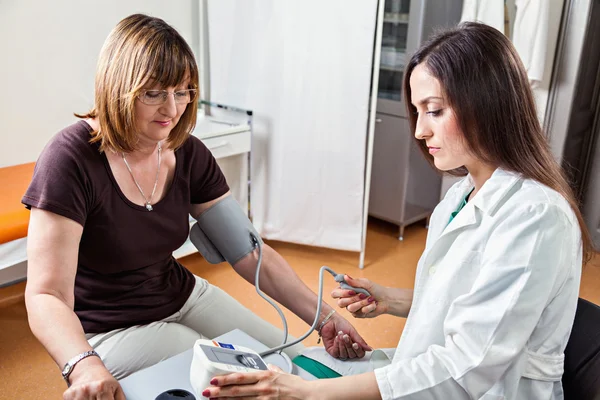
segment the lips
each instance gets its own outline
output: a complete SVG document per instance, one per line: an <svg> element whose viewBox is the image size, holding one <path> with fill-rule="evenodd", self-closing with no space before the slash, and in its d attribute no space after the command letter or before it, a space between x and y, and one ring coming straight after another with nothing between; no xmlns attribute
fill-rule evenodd
<svg viewBox="0 0 600 400"><path fill-rule="evenodd" d="M167 126L171 124L171 120L167 120L169 121L153 121L155 122L162 126Z"/></svg>
<svg viewBox="0 0 600 400"><path fill-rule="evenodd" d="M439 147L428 146L429 153L433 155L433 154L437 153L440 149Z"/></svg>

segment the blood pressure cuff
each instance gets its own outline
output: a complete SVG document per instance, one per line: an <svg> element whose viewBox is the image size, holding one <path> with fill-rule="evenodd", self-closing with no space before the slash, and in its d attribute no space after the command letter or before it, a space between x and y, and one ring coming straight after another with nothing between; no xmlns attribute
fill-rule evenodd
<svg viewBox="0 0 600 400"><path fill-rule="evenodd" d="M227 196L202 213L190 231L190 240L208 262L214 264L226 261L233 266L237 262L255 249L258 245L262 246L263 242L256 230L237 202L231 196Z"/></svg>

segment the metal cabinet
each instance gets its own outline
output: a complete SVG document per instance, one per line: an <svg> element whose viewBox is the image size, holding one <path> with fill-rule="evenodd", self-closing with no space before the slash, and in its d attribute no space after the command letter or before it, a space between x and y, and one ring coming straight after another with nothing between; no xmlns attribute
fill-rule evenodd
<svg viewBox="0 0 600 400"><path fill-rule="evenodd" d="M438 201L441 182L441 175L431 167L418 148L409 128L408 120L404 118L385 114L377 113L373 152L373 158L369 207L369 214L375 217L399 225L399 240L403 239L404 227L417 221L427 219Z"/></svg>
<svg viewBox="0 0 600 400"><path fill-rule="evenodd" d="M419 150L410 132L402 88L405 66L411 55L436 27L455 25L459 21L462 8L462 0L385 0L377 106L377 115L374 142L369 205L369 215L397 224L400 228L399 239L402 240L405 226L417 221L428 218L433 209L439 201L441 184L441 176L428 163Z"/></svg>

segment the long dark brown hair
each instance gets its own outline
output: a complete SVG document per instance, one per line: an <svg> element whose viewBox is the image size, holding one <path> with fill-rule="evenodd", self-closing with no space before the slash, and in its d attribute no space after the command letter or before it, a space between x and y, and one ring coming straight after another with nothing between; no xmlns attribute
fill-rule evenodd
<svg viewBox="0 0 600 400"><path fill-rule="evenodd" d="M582 236L584 264L590 259L594 251L592 241L572 191L561 168L552 155L537 116L535 103L526 72L517 52L508 38L495 28L480 23L466 22L456 27L436 33L414 54L406 67L403 85L411 129L415 132L417 118L415 106L411 104L410 77L415 67L423 62L431 76L438 79L443 89L445 99L453 111L465 142L471 153L484 162L521 174L525 178L532 179L557 191L568 201L578 220ZM424 140L416 140L427 160L435 167ZM463 167L447 173L458 176L467 175L467 169Z"/></svg>

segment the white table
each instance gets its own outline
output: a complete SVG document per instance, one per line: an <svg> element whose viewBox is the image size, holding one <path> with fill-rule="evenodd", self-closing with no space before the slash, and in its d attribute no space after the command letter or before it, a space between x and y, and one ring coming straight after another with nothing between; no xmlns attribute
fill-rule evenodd
<svg viewBox="0 0 600 400"><path fill-rule="evenodd" d="M148 368L139 371L121 380L120 383L125 393L127 400L153 400L162 392L172 389L184 389L194 394L189 378L193 352L193 348L185 352L170 358ZM266 346L239 329L236 329L214 339L220 342L231 343L250 348L258 352L266 350ZM264 358L265 362L276 365L285 370L289 369L284 357L277 354L272 354ZM308 380L313 380L317 378L294 364L292 372ZM201 395L196 395L197 400L203 399Z"/></svg>

